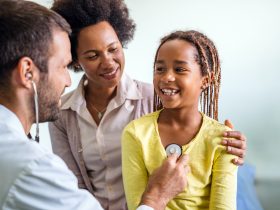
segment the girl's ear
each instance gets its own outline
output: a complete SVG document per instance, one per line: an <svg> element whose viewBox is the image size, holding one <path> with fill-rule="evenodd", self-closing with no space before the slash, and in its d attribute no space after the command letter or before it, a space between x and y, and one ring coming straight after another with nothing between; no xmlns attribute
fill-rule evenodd
<svg viewBox="0 0 280 210"><path fill-rule="evenodd" d="M201 89L203 90L210 86L214 78L214 74L212 71L210 74L203 76L202 80L202 84Z"/></svg>

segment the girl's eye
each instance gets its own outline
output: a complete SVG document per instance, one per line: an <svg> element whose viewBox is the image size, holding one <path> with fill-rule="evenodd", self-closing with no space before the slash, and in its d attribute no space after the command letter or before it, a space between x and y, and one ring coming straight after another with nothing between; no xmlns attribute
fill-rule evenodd
<svg viewBox="0 0 280 210"><path fill-rule="evenodd" d="M163 72L164 71L164 67L156 67L155 70L157 72Z"/></svg>
<svg viewBox="0 0 280 210"><path fill-rule="evenodd" d="M186 71L186 69L182 67L177 67L175 68L176 72L181 72Z"/></svg>

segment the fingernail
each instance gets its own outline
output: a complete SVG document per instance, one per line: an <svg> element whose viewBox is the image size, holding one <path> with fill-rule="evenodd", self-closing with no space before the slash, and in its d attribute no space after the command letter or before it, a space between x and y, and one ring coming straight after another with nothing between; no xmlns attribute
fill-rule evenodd
<svg viewBox="0 0 280 210"><path fill-rule="evenodd" d="M227 145L227 140L222 140L222 144L225 145Z"/></svg>
<svg viewBox="0 0 280 210"><path fill-rule="evenodd" d="M231 147L227 147L227 151L230 152L231 151Z"/></svg>
<svg viewBox="0 0 280 210"><path fill-rule="evenodd" d="M226 132L224 132L223 135L226 136L229 134Z"/></svg>

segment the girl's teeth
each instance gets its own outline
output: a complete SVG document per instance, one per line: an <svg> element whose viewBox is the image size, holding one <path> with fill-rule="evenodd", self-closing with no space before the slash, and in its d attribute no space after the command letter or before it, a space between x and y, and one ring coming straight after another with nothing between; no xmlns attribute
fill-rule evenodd
<svg viewBox="0 0 280 210"><path fill-rule="evenodd" d="M178 90L164 89L162 89L163 94L165 95L172 96L170 95L175 95L178 91Z"/></svg>

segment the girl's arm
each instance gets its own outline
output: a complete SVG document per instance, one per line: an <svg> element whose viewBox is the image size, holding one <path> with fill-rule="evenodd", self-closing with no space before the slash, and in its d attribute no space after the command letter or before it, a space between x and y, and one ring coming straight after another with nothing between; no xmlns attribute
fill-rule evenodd
<svg viewBox="0 0 280 210"><path fill-rule="evenodd" d="M122 137L122 170L124 186L126 197L128 208L130 210L135 210L138 206L140 204L142 195L144 192L147 185L148 178L148 174L144 163L142 149L140 141L135 137L134 130L130 125L124 129Z"/></svg>
<svg viewBox="0 0 280 210"><path fill-rule="evenodd" d="M231 162L233 155L228 154L220 145L216 152L212 172L212 182L210 198L210 210L236 210L236 204L237 184L237 171L238 167Z"/></svg>

